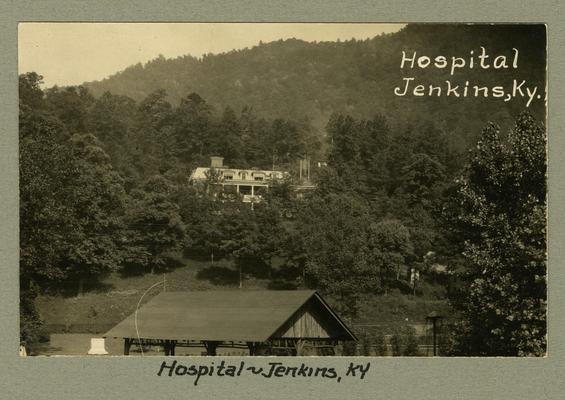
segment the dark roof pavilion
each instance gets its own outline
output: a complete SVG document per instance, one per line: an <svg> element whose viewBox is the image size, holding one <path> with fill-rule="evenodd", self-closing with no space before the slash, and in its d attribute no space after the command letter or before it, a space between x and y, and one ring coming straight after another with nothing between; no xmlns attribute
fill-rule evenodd
<svg viewBox="0 0 565 400"><path fill-rule="evenodd" d="M164 341L169 343L183 341L200 341L208 348L206 344L228 342L262 343L277 340L308 340L357 341L353 333L321 297L317 292L310 290L286 290L282 291L254 290L247 291L235 290L220 291L162 292L138 309L137 318L138 334L135 327L135 312L106 333L104 337L123 338L131 342L138 338L148 341Z"/></svg>

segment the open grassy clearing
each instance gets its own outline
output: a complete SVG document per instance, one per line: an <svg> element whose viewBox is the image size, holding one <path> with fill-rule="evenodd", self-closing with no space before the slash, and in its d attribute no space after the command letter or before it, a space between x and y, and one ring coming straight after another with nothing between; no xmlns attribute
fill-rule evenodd
<svg viewBox="0 0 565 400"><path fill-rule="evenodd" d="M239 272L225 259L213 264L209 262L189 259L185 259L179 267L163 274L149 274L125 277L118 274L113 274L104 279L96 290L87 291L81 296L40 295L37 300L37 306L50 335L50 341L37 348L37 354L54 355L84 355L88 350L91 337L99 336L134 312L138 301L145 291L153 285L165 281L165 291L238 290ZM379 330L385 334L392 334L397 327L411 325L421 334L425 331L425 318L431 311L435 311L449 318L452 312L446 300L438 298L438 288L432 285L427 285L420 296L414 296L394 291L378 296L365 295L361 298L359 316L353 321L347 321L357 333ZM269 288L269 281L246 277L243 285L246 290ZM123 344L122 340L108 339L107 348L110 355L123 355ZM159 284L144 295L143 304L163 290L163 285ZM200 349L180 349L178 355L200 355ZM163 351L156 349L148 349L147 355L158 355ZM225 354L236 351L227 348Z"/></svg>
<svg viewBox="0 0 565 400"><path fill-rule="evenodd" d="M123 277L118 274L112 274L102 281L98 289L86 292L80 297L72 296L68 297L56 295L40 295L37 300L37 307L50 333L103 333L135 311L135 307L143 293L154 284L165 281L165 290L171 291L231 290L238 289L239 273L226 261L212 263L193 260L184 260L184 265L164 274L147 274L139 276ZM267 285L266 281L247 278L244 282L244 289L264 289ZM164 289L163 285L159 284L148 292L143 299L143 304Z"/></svg>

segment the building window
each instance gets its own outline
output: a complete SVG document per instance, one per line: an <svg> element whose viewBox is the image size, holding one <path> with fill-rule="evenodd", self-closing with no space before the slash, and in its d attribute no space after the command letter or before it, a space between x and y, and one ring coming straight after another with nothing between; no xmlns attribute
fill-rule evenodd
<svg viewBox="0 0 565 400"><path fill-rule="evenodd" d="M241 185L240 187L239 185L239 193L243 195L251 195L252 193L252 187L250 186L245 185Z"/></svg>
<svg viewBox="0 0 565 400"><path fill-rule="evenodd" d="M229 174L225 174L227 175L224 175L224 179L227 180L233 180L233 175Z"/></svg>
<svg viewBox="0 0 565 400"><path fill-rule="evenodd" d="M256 181L262 181L264 180L263 176L255 176L254 179Z"/></svg>

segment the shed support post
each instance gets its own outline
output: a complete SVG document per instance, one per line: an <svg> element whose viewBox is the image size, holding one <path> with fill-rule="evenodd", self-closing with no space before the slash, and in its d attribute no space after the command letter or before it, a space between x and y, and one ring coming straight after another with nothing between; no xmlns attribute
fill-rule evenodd
<svg viewBox="0 0 565 400"><path fill-rule="evenodd" d="M249 349L249 352L250 356L254 356L258 354L257 353L258 343L254 342L246 342Z"/></svg>
<svg viewBox="0 0 565 400"><path fill-rule="evenodd" d="M220 342L214 341L203 341L204 345L206 348L208 357L209 356L216 356L216 349L218 346Z"/></svg>
<svg viewBox="0 0 565 400"><path fill-rule="evenodd" d="M129 355L130 350L132 342L132 339L128 338L124 338L124 355Z"/></svg>
<svg viewBox="0 0 565 400"><path fill-rule="evenodd" d="M175 354L176 341L174 340L165 340L163 345L164 349L165 356L174 356Z"/></svg>
<svg viewBox="0 0 565 400"><path fill-rule="evenodd" d="M300 339L297 339L294 344L296 354L294 355L299 356L303 355L303 351L305 343L304 340Z"/></svg>

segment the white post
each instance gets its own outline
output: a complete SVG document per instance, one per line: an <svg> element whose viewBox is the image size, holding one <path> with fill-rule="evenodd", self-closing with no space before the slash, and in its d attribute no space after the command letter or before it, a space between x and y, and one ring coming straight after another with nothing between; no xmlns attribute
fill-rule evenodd
<svg viewBox="0 0 565 400"><path fill-rule="evenodd" d="M91 346L88 352L89 355L104 355L108 354L108 353L105 348L105 339L103 338L91 338Z"/></svg>

